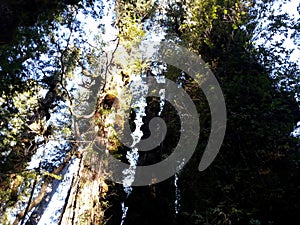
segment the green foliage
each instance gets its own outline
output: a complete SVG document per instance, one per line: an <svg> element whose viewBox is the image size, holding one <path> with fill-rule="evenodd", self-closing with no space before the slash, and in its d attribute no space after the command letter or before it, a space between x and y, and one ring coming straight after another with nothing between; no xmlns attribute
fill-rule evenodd
<svg viewBox="0 0 300 225"><path fill-rule="evenodd" d="M191 216L194 210L201 213L192 220L183 224L281 224L297 219L297 211L299 211L299 180L299 139L291 137L291 133L300 119L299 106L294 97L297 91L299 67L289 62L288 58L275 53L283 49L282 43L269 49L262 46L258 49L253 42L255 34L250 31L259 32L249 25L258 24L257 17L257 12L253 9L253 5L244 1L216 1L197 0L189 1L185 7L176 2L170 9L171 19L176 15L180 15L182 19L177 26L171 26L169 32L179 34L182 43L201 56L210 67L219 81L223 91L228 112L226 136L219 154L211 167L201 173L196 170L208 138L210 126L210 116L204 96L196 92L196 85L188 79L184 87L194 100L198 97L201 101L194 101L200 113L201 129L201 137L196 156L191 159L181 176L180 182L182 190L183 211ZM287 24L284 20L291 20L286 17L276 17L272 26L284 28ZM266 12L266 8L261 7L261 11ZM289 81L292 86L284 82ZM174 27L179 29L174 32Z"/></svg>
<svg viewBox="0 0 300 225"><path fill-rule="evenodd" d="M59 73L56 45L51 44L52 38L59 25L55 21L56 15L61 13L64 4L46 1L40 2L40 7L32 7L37 3L32 3L29 7L25 7L28 1L9 1L9 8L12 4L15 10L20 9L19 14L14 16L22 21L11 28L16 30L10 43L1 43L0 50L0 103L1 107L0 118L0 168L1 172L0 177L0 217L6 217L5 211L13 209L8 207L15 206L15 210L19 210L18 207L24 207L24 197L28 196L31 190L33 178L29 174L26 168L39 147L45 144L47 137L51 135L50 130L46 130L46 121L56 106L57 102L63 99L61 90L53 90L60 78ZM73 68L71 59L74 55L74 51L68 54L70 57L65 60L69 71ZM42 12L50 4L51 6L46 12ZM44 98L42 93L47 94ZM48 166L49 171L53 169ZM30 15L33 20L30 21ZM60 96L54 96L55 93Z"/></svg>
<svg viewBox="0 0 300 225"><path fill-rule="evenodd" d="M145 26L151 26L154 22L157 9L165 11L167 16L159 19L168 33L166 37L187 47L192 51L200 55L211 68L220 83L225 96L228 113L228 122L226 135L221 151L211 167L201 173L196 170L209 135L211 122L209 109L205 97L195 82L187 76L183 87L193 100L200 114L201 130L201 138L195 154L182 173L179 180L182 197L182 208L177 220L183 224L244 224L281 224L291 222L297 218L300 209L299 198L300 175L299 168L299 140L290 135L299 119L299 103L293 98L299 96L299 65L290 61L289 52L284 48L283 39L274 43L268 48L263 45L256 45L257 38L272 39L276 33L287 37L290 28L294 33L295 38L299 32L299 21L293 23L287 14L276 14L270 10L273 1L203 0L171 1L168 6L161 6L158 2L141 0L136 1L124 0L116 3L118 35L119 41L129 50L148 36ZM16 30L15 37L10 44L0 46L0 82L7 85L0 85L0 152L1 156L0 197L0 217L4 210L29 195L32 182L36 177L36 173L27 173L23 172L38 148L44 144L51 134L45 135L44 125L47 119L47 114L36 120L36 112L46 111L50 114L57 110L61 117L56 127L55 134L71 142L76 135L71 120L69 106L83 111L95 107L80 104L93 98L95 104L99 89L104 90L107 80L108 63L103 48L105 44L101 38L101 33L94 39L96 46L88 42L89 47L82 44L88 41L76 16L81 9L85 14L92 13L95 19L101 18L101 13L96 13L93 0L80 2L64 10L64 5L54 1L52 11L41 15L41 11L50 1L39 1L42 7L34 12L32 18L25 8L21 10L20 17L25 22ZM173 107L167 102L161 116L167 121L168 132L163 145L165 149L161 157L168 157L180 136L180 121ZM66 85L78 75L84 77L82 87L92 90L87 96L68 91ZM122 72L127 74L140 74L147 65L141 61L136 61ZM61 179L61 176L51 173L56 164L44 161L42 174L47 178ZM125 158L126 149L119 145L114 133L111 140L119 151L112 153L119 158ZM183 73L176 68L168 66L166 76L175 81ZM65 157L70 145L59 145L57 152L59 160ZM98 107L98 113L105 117L111 115L114 110ZM100 118L95 118L89 126L106 126ZM40 94L40 90L54 94L51 102ZM102 207L109 208L112 203L105 199L101 201ZM171 198L162 196L163 201L167 202L169 212ZM260 22L266 18L270 21L266 29ZM29 127L33 120L38 126L35 131ZM86 155L91 158L97 154L90 149ZM157 107L158 99L147 99ZM145 199L155 205L151 194ZM45 142L35 142L42 137ZM62 27L69 32L61 32ZM170 182L166 186L169 193ZM87 213L82 222L86 219L90 212Z"/></svg>
<svg viewBox="0 0 300 225"><path fill-rule="evenodd" d="M141 42L141 40L145 38L145 31L141 22L145 17L149 16L152 12L151 10L153 6L153 2L144 0L133 1L129 1L118 1L117 7L118 19L117 23L119 30L120 28L119 37L121 42L126 48L131 49L131 47Z"/></svg>
<svg viewBox="0 0 300 225"><path fill-rule="evenodd" d="M62 178L62 176L61 175L57 175L53 173L50 173L46 171L42 171L42 175L44 176L48 176L58 180L61 180Z"/></svg>
<svg viewBox="0 0 300 225"><path fill-rule="evenodd" d="M63 52L62 61L62 62L65 68L64 67L66 78L74 78L73 72L76 67L81 56L81 52L80 49L75 46L71 46L73 47L69 47Z"/></svg>

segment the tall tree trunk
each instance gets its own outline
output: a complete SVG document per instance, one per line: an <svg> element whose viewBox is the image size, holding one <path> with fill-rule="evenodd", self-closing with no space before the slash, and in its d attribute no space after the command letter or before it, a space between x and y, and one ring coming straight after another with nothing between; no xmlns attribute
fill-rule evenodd
<svg viewBox="0 0 300 225"><path fill-rule="evenodd" d="M114 130L108 122L107 117L110 114L103 113L103 110L109 110L117 100L118 102L116 89L122 89L123 86L126 85L125 81L120 82L121 76L115 75L113 78L112 74L109 78L110 82L105 84L105 88L98 99L93 118L96 121L95 128L90 128L96 131L96 138L93 142L93 146L83 149L78 169L73 178L70 190L69 190L65 205L62 212L59 225L64 225L66 224L75 225L79 224L92 225L104 224L104 209L106 206L105 196L108 191L108 185L104 182L110 172L106 169L109 162L105 157L109 150L116 150L117 146L116 141L111 139ZM123 121L117 119L114 123L120 126ZM99 158L99 155L104 157Z"/></svg>
<svg viewBox="0 0 300 225"><path fill-rule="evenodd" d="M78 169L73 178L71 187L68 193L65 205L62 212L59 224L73 224L71 225L80 224L89 224L93 225L102 224L102 221L104 213L102 209L102 205L101 200L105 197L108 187L105 183L100 170L98 171L93 170L89 165L90 160L87 159L87 154L84 154L83 158L80 161Z"/></svg>

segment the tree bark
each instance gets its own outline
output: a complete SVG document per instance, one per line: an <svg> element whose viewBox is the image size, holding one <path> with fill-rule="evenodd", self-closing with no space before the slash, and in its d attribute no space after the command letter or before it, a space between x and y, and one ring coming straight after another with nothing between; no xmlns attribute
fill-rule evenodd
<svg viewBox="0 0 300 225"><path fill-rule="evenodd" d="M89 165L89 161L87 158L87 154L84 154L84 158L80 161L78 170L76 174L74 174L71 187L68 194L64 208L63 208L59 224L61 225L68 224L76 225L77 224L89 224L93 225L102 224L102 220L104 215L103 209L101 201L105 195L108 189L100 172L100 171L93 171Z"/></svg>
<svg viewBox="0 0 300 225"><path fill-rule="evenodd" d="M106 206L105 196L108 191L108 186L105 182L109 173L107 167L109 163L105 156L110 153L106 152L117 148L115 141L110 139L110 138L113 133L113 128L108 125L107 118L107 114L103 114L103 110L111 108L114 101L113 102L107 101L108 96L111 97L110 93L110 89L122 88L125 83L117 81L118 75L109 78L110 82L106 84L105 89L102 93L97 102L94 118L98 123L94 125L97 127L96 136L96 140L93 140L93 147L90 147L83 150L80 163L77 171L74 175L71 186L67 196L66 202L63 208L59 223L59 225L77 225L81 224L90 225L97 225L104 224L104 209ZM120 126L121 120L115 123Z"/></svg>

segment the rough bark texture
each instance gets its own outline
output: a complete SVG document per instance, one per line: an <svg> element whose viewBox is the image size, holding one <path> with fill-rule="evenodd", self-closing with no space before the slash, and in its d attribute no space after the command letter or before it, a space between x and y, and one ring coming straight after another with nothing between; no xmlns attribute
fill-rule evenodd
<svg viewBox="0 0 300 225"><path fill-rule="evenodd" d="M108 191L108 186L105 181L109 174L107 170L109 162L105 157L108 152L116 150L118 144L116 138L112 138L115 125L122 126L122 120L120 114L109 111L104 110L111 110L112 106L117 108L120 107L117 97L119 91L125 83L118 78L122 77L118 75L112 76L112 74L109 78L104 90L99 97L95 112L93 118L95 128L88 128L95 130L96 136L93 141L92 147L83 150L77 173L74 175L71 187L68 194L65 206L63 209L60 220L60 225L77 225L81 224L88 225L94 225L103 224L104 210L107 206L107 202L105 200L106 194ZM113 113L114 119L114 128L109 119L109 118Z"/></svg>
<svg viewBox="0 0 300 225"><path fill-rule="evenodd" d="M103 214L104 214L101 199L104 198L108 188L101 176L100 171L93 171L87 164L88 160L82 159L79 165L78 171L73 178L72 185L67 197L67 201L60 220L60 224L92 224L96 225L98 224L102 224Z"/></svg>

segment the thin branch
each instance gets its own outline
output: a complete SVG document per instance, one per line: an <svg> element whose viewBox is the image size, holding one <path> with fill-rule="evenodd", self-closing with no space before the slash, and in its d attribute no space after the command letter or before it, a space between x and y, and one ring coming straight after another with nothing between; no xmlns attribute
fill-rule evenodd
<svg viewBox="0 0 300 225"><path fill-rule="evenodd" d="M117 37L117 43L115 48L112 53L112 56L109 62L108 57L107 58L106 63L106 67L104 75L105 76L104 79L104 84L101 91L104 92L105 90L105 89L107 82L107 77L109 69L109 67L110 67L112 63L114 58L114 54L115 54L119 46L120 40L121 39ZM106 56L108 56L108 55L105 51Z"/></svg>
<svg viewBox="0 0 300 225"><path fill-rule="evenodd" d="M25 209L24 216L22 220L21 225L23 225L25 221L26 215L28 214L31 201L32 201L34 193L37 183L37 175L34 180L33 186L30 194L30 198L29 198L27 207Z"/></svg>

